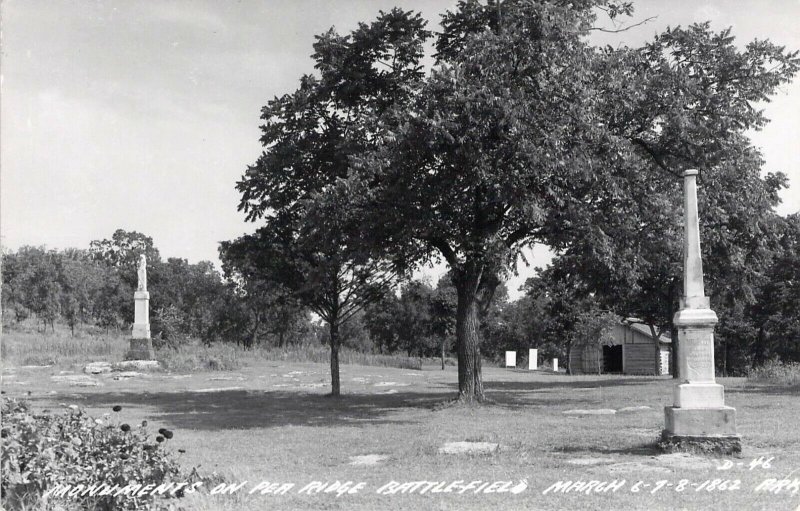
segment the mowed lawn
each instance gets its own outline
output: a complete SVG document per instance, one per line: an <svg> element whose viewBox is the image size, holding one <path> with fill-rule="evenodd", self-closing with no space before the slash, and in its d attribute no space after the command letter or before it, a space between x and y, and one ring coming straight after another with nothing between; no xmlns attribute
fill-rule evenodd
<svg viewBox="0 0 800 511"><path fill-rule="evenodd" d="M176 433L169 444L186 468L197 467L202 475L219 474L227 483L247 483L232 495L209 495L210 488L182 499L186 509L694 509L796 509L800 504L800 493L754 491L766 478L800 477L800 396L797 389L758 385L739 379L723 379L727 403L735 407L745 450L729 470L718 470L724 459L659 455L655 445L663 425L663 407L671 403L672 379L649 377L579 376L484 367L484 382L491 404L475 408L447 404L456 394L456 368L426 367L421 371L380 367L342 366L343 397L336 399L324 396L329 390L329 371L325 364L260 361L235 372L210 372L185 375L159 372L117 381L114 374L94 376L100 387L76 387L52 379L63 368L4 368L3 388L8 395L28 397L36 407L57 410L72 403L85 407L99 418L117 404L124 406L118 420L134 424L146 419L154 429L164 426ZM390 482L512 482L518 492L489 493L473 491L426 492L379 494L378 489ZM619 490L595 493L545 491L556 482L594 480L621 483ZM444 454L439 451L447 442L496 442L500 448L489 453ZM364 483L358 491L348 494L300 492L313 481ZM283 495L250 493L254 486L264 481L295 484ZM706 480L740 480L730 489L708 491L696 488ZM564 411L614 409L614 415L573 415ZM382 455L375 465L354 464L353 456ZM767 468L748 469L752 459L772 459Z"/></svg>

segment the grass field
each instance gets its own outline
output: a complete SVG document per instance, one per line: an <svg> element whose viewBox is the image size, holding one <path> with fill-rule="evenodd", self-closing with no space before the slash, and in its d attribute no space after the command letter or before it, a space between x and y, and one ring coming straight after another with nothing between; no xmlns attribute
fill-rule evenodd
<svg viewBox="0 0 800 511"><path fill-rule="evenodd" d="M204 475L216 474L229 483L247 483L232 495L210 495L208 487L180 501L186 509L605 509L796 509L800 504L800 492L769 493L755 490L766 478L800 478L800 393L798 388L753 384L741 379L722 379L728 404L735 406L745 450L728 471L716 469L724 460L690 456L662 456L654 447L663 424L663 406L670 404L672 380L662 378L562 375L487 367L483 370L487 394L494 403L474 408L447 404L456 393L456 369L424 366L422 371L388 367L342 365L342 398L325 397L330 388L327 364L272 361L257 358L234 371L160 372L115 381L115 373L93 376L99 387L75 387L51 377L80 370L56 364L50 367L4 366L3 389L9 395L27 397L37 408L53 410L76 403L100 417L116 404L124 406L119 418L132 423L145 419L156 427L168 427L176 433L171 445L187 469L197 466ZM546 491L554 482L592 481L624 481L618 490L592 493ZM412 491L382 494L377 490L393 481L399 484L423 481L455 483L450 492ZM446 443L463 441L499 444L497 449L484 453L444 454L439 451ZM316 480L319 484L350 481L364 486L350 494L302 489ZM470 481L509 482L506 486L485 486L483 490L514 487L519 493L460 491ZM249 493L257 484L264 482L294 484L284 495ZM704 480L739 480L732 489L696 489ZM575 415L563 413L574 409L617 411L606 415ZM768 467L748 468L752 460L773 458ZM379 455L375 464L357 464L358 456Z"/></svg>

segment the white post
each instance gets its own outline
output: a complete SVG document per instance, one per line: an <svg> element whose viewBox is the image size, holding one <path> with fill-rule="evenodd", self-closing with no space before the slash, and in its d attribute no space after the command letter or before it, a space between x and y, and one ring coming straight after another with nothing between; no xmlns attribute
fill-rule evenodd
<svg viewBox="0 0 800 511"><path fill-rule="evenodd" d="M505 367L510 368L508 367L515 368L516 366L516 351L506 351L505 354Z"/></svg>
<svg viewBox="0 0 800 511"><path fill-rule="evenodd" d="M529 349L529 370L536 370L538 367L538 349Z"/></svg>
<svg viewBox="0 0 800 511"><path fill-rule="evenodd" d="M552 368L554 372L558 372L559 368L559 362L558 358L553 358L552 361Z"/></svg>

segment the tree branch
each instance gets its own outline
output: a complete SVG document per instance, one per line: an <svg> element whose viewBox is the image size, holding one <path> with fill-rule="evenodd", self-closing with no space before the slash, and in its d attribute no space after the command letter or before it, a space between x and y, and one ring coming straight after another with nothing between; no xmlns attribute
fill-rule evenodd
<svg viewBox="0 0 800 511"><path fill-rule="evenodd" d="M657 18L657 16L652 16L647 18L642 21L626 27L618 29L607 29L600 27L592 27L587 30L591 31L598 31L608 33L618 33L623 32L642 25L653 20Z"/></svg>

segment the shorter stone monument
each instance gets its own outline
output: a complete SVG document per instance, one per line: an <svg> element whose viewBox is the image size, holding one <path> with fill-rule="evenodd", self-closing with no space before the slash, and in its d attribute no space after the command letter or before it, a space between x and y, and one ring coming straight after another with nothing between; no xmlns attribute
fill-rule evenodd
<svg viewBox="0 0 800 511"><path fill-rule="evenodd" d="M538 367L538 349L529 349L529 355L528 359L529 363L529 370L536 370Z"/></svg>
<svg viewBox="0 0 800 511"><path fill-rule="evenodd" d="M149 317L149 294L147 290L147 279L146 258L143 253L140 258L137 274L138 280L137 289L134 294L135 306L135 313L129 350L126 356L126 360L155 360L151 337Z"/></svg>
<svg viewBox="0 0 800 511"><path fill-rule="evenodd" d="M552 361L552 369L554 372L558 372L559 370L559 362L558 358L553 358Z"/></svg>
<svg viewBox="0 0 800 511"><path fill-rule="evenodd" d="M506 351L505 354L505 367L510 368L515 368L516 366L516 351Z"/></svg>

